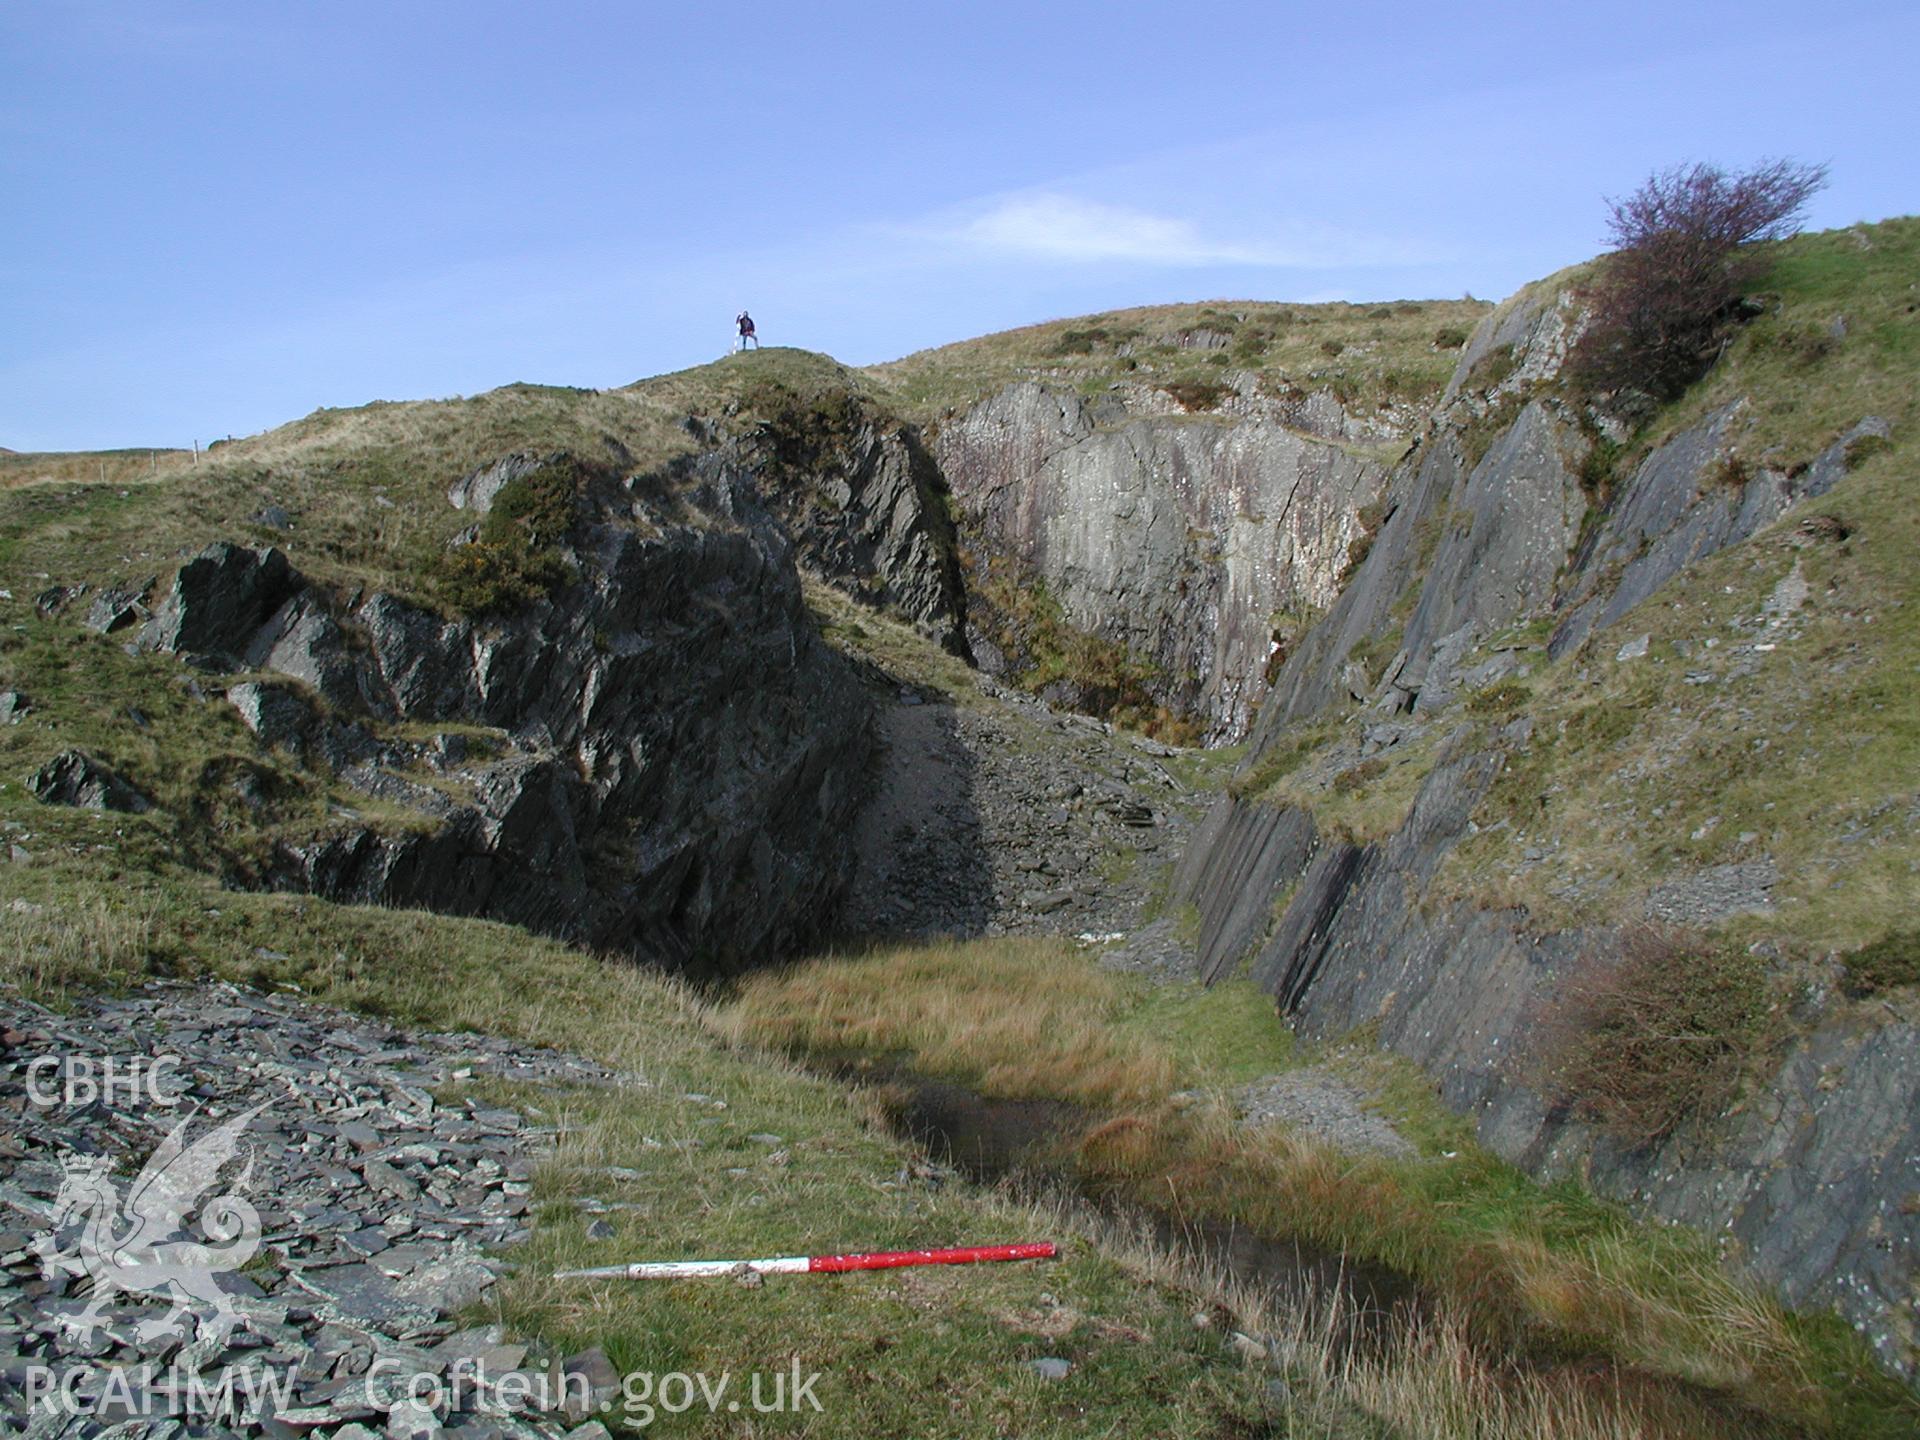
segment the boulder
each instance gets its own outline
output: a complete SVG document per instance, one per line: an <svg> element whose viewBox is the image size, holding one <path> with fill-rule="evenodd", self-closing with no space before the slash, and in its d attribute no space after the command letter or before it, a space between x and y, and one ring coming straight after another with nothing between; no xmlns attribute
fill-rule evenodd
<svg viewBox="0 0 1920 1440"><path fill-rule="evenodd" d="M28 788L43 803L140 814L151 808L151 801L105 762L81 750L68 750L54 757L28 778Z"/></svg>
<svg viewBox="0 0 1920 1440"><path fill-rule="evenodd" d="M150 579L142 585L130 587L111 587L95 595L81 623L97 633L114 633L136 623L144 623L151 616L142 599L155 581Z"/></svg>

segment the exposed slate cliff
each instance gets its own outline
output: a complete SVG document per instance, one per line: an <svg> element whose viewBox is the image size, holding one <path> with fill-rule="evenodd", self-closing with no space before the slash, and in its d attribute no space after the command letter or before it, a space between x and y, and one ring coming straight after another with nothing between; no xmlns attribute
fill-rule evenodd
<svg viewBox="0 0 1920 1440"><path fill-rule="evenodd" d="M694 463L715 476L735 470L752 483L791 537L801 565L865 603L897 612L952 654L966 659L966 598L944 477L912 428L849 403L835 413L779 417L738 440L720 445Z"/></svg>
<svg viewBox="0 0 1920 1440"><path fill-rule="evenodd" d="M1874 1017L1817 988L1802 999L1792 1041L1771 1057L1733 1114L1697 1118L1657 1143L1634 1148L1552 1108L1530 1080L1542 1005L1575 964L1619 953L1618 934L1605 926L1543 934L1523 910L1484 910L1434 894L1429 884L1497 776L1535 743L1524 719L1478 743L1461 724L1397 829L1366 846L1326 837L1306 811L1223 797L1190 846L1174 884L1175 898L1199 907L1202 970L1217 978L1243 962L1305 1034L1324 1037L1373 1026L1381 1044L1422 1064L1494 1151L1544 1178L1578 1173L1597 1189L1721 1236L1791 1304L1831 1304L1864 1331L1890 1370L1920 1375L1920 1306L1912 1284L1920 1239L1920 1033L1904 1018ZM1524 293L1487 320L1468 348L1437 423L1387 483L1382 524L1346 591L1285 664L1253 735L1249 771L1297 725L1357 704L1370 707L1346 763L1436 725L1453 727L1449 704L1512 673L1520 661L1503 651L1474 662L1475 648L1520 619L1551 623L1551 655L1571 653L1700 558L1755 534L1800 499L1825 492L1846 472L1850 447L1888 427L1867 416L1807 465L1790 471L1728 463L1739 407L1721 409L1657 447L1588 515L1578 476L1592 437L1547 387L1580 323L1572 295L1542 286ZM1477 464L1467 464L1475 429L1496 429ZM1484 358L1498 351L1500 379L1487 385Z"/></svg>
<svg viewBox="0 0 1920 1440"><path fill-rule="evenodd" d="M1540 378L1557 368L1578 325L1570 294L1524 292L1488 317L1466 349L1435 423L1385 483L1378 525L1364 559L1326 616L1290 655L1261 710L1256 748L1287 725L1353 699L1379 699L1388 710L1434 704L1451 693L1451 671L1470 643L1551 602L1586 508L1577 473L1589 442L1559 404L1526 398ZM1516 337L1502 342L1510 371L1491 387L1469 390L1466 385L1500 334ZM1384 670L1350 663L1367 640L1388 641ZM1510 413L1476 463L1469 463L1473 435Z"/></svg>
<svg viewBox="0 0 1920 1440"><path fill-rule="evenodd" d="M819 640L802 602L789 542L738 469L721 463L680 493L644 477L589 476L562 551L573 578L549 598L495 619L451 618L388 592L341 596L308 584L279 551L216 543L181 567L134 644L179 653L210 671L272 671L298 684L248 681L227 694L260 738L327 769L408 818L379 824L342 816L322 834L285 843L269 882L342 899L488 916L591 944L633 950L672 964L732 968L790 951L827 921L849 874L851 822L863 801L873 740L871 703L848 663ZM460 504L483 511L500 488L484 476L456 487ZM493 727L510 737L498 754L461 727ZM449 729L422 742L392 737L435 726Z"/></svg>
<svg viewBox="0 0 1920 1440"><path fill-rule="evenodd" d="M1920 1314L1911 1285L1920 1250L1920 1217L1910 1200L1920 1189L1920 1032L1909 1023L1863 1025L1856 1007L1816 997L1800 1017L1804 1035L1749 1085L1753 1099L1732 1115L1694 1121L1656 1145L1633 1148L1555 1109L1530 1081L1543 1005L1582 956L1618 950L1607 931L1534 934L1525 913L1423 903L1424 888L1448 850L1467 833L1468 813L1506 759L1498 750L1466 753L1434 770L1405 823L1386 841L1359 847L1321 836L1305 812L1222 799L1184 858L1174 895L1201 908L1203 961L1216 978L1250 955L1251 974L1306 1036L1323 1040L1371 1025L1380 1044L1423 1065L1449 1105L1474 1117L1483 1144L1544 1180L1576 1175L1595 1189L1732 1241L1734 1253L1793 1305L1830 1305L1863 1330L1888 1368L1912 1378L1920 1368Z"/></svg>
<svg viewBox="0 0 1920 1440"><path fill-rule="evenodd" d="M1349 420L1328 395L1283 404L1253 395L1229 397L1218 411L1188 414L1164 394L1136 386L1092 402L1032 381L1012 385L940 430L933 448L961 509L992 551L1009 556L1045 583L1071 623L1112 641L1154 666L1156 698L1173 709L1202 717L1213 739L1234 739L1244 732L1265 683L1277 613L1316 612L1331 603L1364 507L1373 499L1387 472L1364 452L1394 437Z"/></svg>

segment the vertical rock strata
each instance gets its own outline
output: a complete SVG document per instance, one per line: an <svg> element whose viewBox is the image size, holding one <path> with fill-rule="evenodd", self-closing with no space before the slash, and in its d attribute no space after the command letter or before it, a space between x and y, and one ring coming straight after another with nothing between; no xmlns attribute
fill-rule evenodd
<svg viewBox="0 0 1920 1440"><path fill-rule="evenodd" d="M1913 1285L1920 1219L1920 1037L1906 1021L1865 1023L1855 1007L1813 1005L1735 1114L1699 1118L1657 1142L1633 1147L1550 1106L1530 1081L1540 1007L1583 955L1618 943L1607 930L1539 934L1524 911L1490 911L1433 894L1429 884L1500 770L1533 742L1524 719L1481 741L1457 725L1403 822L1385 837L1361 846L1322 833L1307 811L1223 796L1183 857L1173 894L1199 908L1202 973L1222 977L1243 963L1306 1035L1327 1038L1374 1026L1381 1044L1420 1063L1494 1151L1545 1179L1577 1173L1599 1190L1726 1239L1790 1303L1832 1305L1863 1330L1891 1371L1920 1375L1920 1312ZM1512 672L1510 655L1467 665L1474 648L1519 620L1545 620L1557 656L1617 619L1695 561L1744 539L1845 474L1849 446L1888 427L1868 416L1803 469L1728 477L1723 459L1740 405L1720 409L1653 451L1587 522L1577 476L1589 441L1567 413L1531 387L1555 373L1579 324L1571 296L1536 286L1492 314L1467 348L1434 427L1387 481L1375 540L1345 591L1284 665L1250 739L1249 770L1286 743L1291 729L1354 703L1368 707L1350 763L1405 738L1468 694ZM1766 906L1771 866L1728 866L1695 896L1667 897L1649 910L1706 919ZM1507 345L1506 377L1477 391L1468 382L1475 363Z"/></svg>
<svg viewBox="0 0 1920 1440"><path fill-rule="evenodd" d="M1200 717L1211 739L1230 740L1244 732L1264 687L1278 614L1317 612L1333 601L1351 542L1362 532L1359 513L1378 491L1386 473L1342 415L1328 413L1327 403L1291 407L1242 397L1218 412L1186 414L1164 396L1140 388L1091 402L1033 381L1012 385L940 430L933 449L960 508L989 550L1007 556L1046 585L1071 623L1118 644L1153 667L1155 696L1171 709Z"/></svg>

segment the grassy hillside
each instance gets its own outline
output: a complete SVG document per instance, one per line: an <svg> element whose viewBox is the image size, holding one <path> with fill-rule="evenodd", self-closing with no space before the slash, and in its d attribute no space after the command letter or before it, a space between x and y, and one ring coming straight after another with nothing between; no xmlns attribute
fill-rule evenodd
<svg viewBox="0 0 1920 1440"><path fill-rule="evenodd" d="M226 889L217 873L287 824L310 824L349 802L252 740L217 701L192 696L185 667L35 618L12 601L0 674L36 707L0 734L0 828L18 852L0 872L0 980L54 1003L156 977L220 976L437 1029L467 1028L561 1046L647 1076L654 1088L564 1096L572 1140L537 1179L537 1233L501 1299L500 1319L565 1351L600 1343L617 1363L687 1369L766 1368L793 1352L826 1374L827 1434L1106 1434L1152 1424L1171 1434L1504 1435L1786 1434L1799 1424L1861 1434L1845 1417L1899 1414L1894 1395L1829 1328L1784 1319L1768 1302L1718 1278L1706 1246L1643 1230L1567 1185L1543 1192L1481 1152L1410 1076L1360 1075L1422 1149L1417 1161L1369 1163L1275 1135L1249 1144L1223 1124L1221 1089L1304 1061L1250 987L1153 991L1096 970L1071 945L1001 943L890 952L762 981L739 1009L716 1009L665 980L501 926ZM1084 1140L1084 1174L1126 1195L1312 1238L1409 1269L1439 1297L1432 1324L1365 1358L1343 1351L1334 1313L1311 1303L1280 1308L1087 1217L927 1178L917 1159L879 1126L873 1106L754 1048L804 1040L913 1052L921 1064L1005 1093L1066 1097L1107 1122ZM558 1285L550 1270L629 1257L920 1245L1038 1234L1065 1242L1066 1260L1054 1266L765 1287ZM54 749L75 743L102 754L169 807L139 816L40 806L17 778ZM575 1201L607 1192L610 1165L629 1173L613 1239L586 1238ZM1232 1330L1277 1336L1281 1370L1248 1364ZM934 679L952 664L927 642L889 625L885 643L919 655ZM1023 1367L1041 1353L1073 1359L1069 1381L1046 1386ZM221 801L241 769L272 802L262 811ZM1624 1387L1592 1384L1588 1347L1623 1362ZM678 1100L687 1091L727 1099L717 1127ZM759 1134L779 1134L791 1162L770 1168ZM1524 1338L1531 1365L1513 1367L1509 1347ZM502 1095L549 1109L554 1096Z"/></svg>
<svg viewBox="0 0 1920 1440"><path fill-rule="evenodd" d="M117 484L150 479L163 472L170 474L195 463L193 452L167 448L149 448L86 452L22 452L0 449L0 491L26 485L78 483Z"/></svg>
<svg viewBox="0 0 1920 1440"><path fill-rule="evenodd" d="M279 544L303 573L343 588L380 587L435 604L427 563L471 519L445 502L447 485L511 449L560 450L624 473L655 470L698 446L683 422L689 414L734 428L857 404L872 413L925 421L991 393L1011 379L1033 375L1095 391L1122 377L1168 387L1202 405L1228 371L1252 371L1273 394L1328 388L1362 411L1388 404L1417 405L1438 394L1465 334L1488 307L1465 300L1368 306L1240 304L1149 307L1033 326L857 371L810 352L772 347L604 392L518 383L473 397L324 409L260 435L221 444L194 459L179 452L78 452L67 455L0 455L0 578L30 591L42 576L64 583L137 580L162 572L215 536ZM253 519L272 506L290 513L291 525L272 528Z"/></svg>
<svg viewBox="0 0 1920 1440"><path fill-rule="evenodd" d="M445 489L461 476L513 449L560 450L621 473L654 470L697 446L682 422L689 413L743 425L791 407L870 390L859 376L821 355L770 349L604 393L519 383L467 399L387 403L320 411L256 437L220 446L187 467L96 481L90 456L66 457L65 479L0 492L0 573L19 588L44 575L63 582L139 579L163 571L219 535L281 546L304 574L344 588L381 587L433 604L428 562L472 517L448 504ZM289 512L292 523L279 529L253 519L271 505Z"/></svg>
<svg viewBox="0 0 1920 1440"><path fill-rule="evenodd" d="M1091 394L1123 380L1194 393L1219 384L1229 371L1251 372L1265 391L1278 396L1325 388L1362 413L1393 405L1419 405L1436 397L1452 370L1456 352L1490 306L1475 300L1310 305L1241 301L1143 307L1053 321L915 353L865 372L890 390L906 413L926 423L966 409L1017 379L1036 378Z"/></svg>
<svg viewBox="0 0 1920 1440"><path fill-rule="evenodd" d="M517 1331L662 1369L772 1368L794 1352L825 1373L823 1434L1565 1435L1911 1434L1911 1400L1873 1372L1838 1322L1795 1319L1722 1275L1703 1241L1647 1230L1568 1184L1543 1190L1480 1151L1418 1076L1353 1055L1304 1056L1247 987L1152 992L1097 970L1072 946L991 943L833 959L759 981L723 1007L637 971L499 926L239 890L276 836L373 804L263 748L177 664L33 615L27 598L48 581L145 579L219 534L281 545L306 574L344 588L378 585L436 603L424 562L470 519L445 502L446 485L510 448L561 449L626 472L657 469L695 448L687 414L731 425L857 403L931 422L1023 375L1094 391L1123 379L1193 391L1249 370L1271 391L1325 386L1362 411L1437 395L1480 304L1153 307L1028 327L855 372L803 351L767 350L603 393L516 384L472 399L334 409L142 477L144 455L0 458L0 680L35 707L0 733L0 981L54 1002L163 975L216 975L434 1027L470 1027L580 1051L654 1080L654 1088L566 1097L573 1138L538 1180L538 1227L501 1312ZM1846 481L1760 536L1697 567L1578 653L1547 665L1542 623L1500 638L1535 651L1529 672L1467 701L1427 735L1364 764L1340 722L1292 736L1240 786L1311 806L1327 828L1366 839L1398 823L1448 730L1532 719L1534 730L1440 877L1444 893L1531 908L1543 923L1614 918L1678 870L1766 855L1781 869L1777 913L1728 926L1731 942L1771 939L1793 953L1883 945L1873 1002L1913 1014L1912 897L1920 865L1920 522L1914 494L1920 409L1920 221L1795 240L1778 253L1771 307L1697 387L1609 455L1618 473L1679 427L1737 396L1753 399L1742 456L1783 468L1805 461L1866 412L1892 421L1892 443L1863 446ZM1062 1146L1064 1172L1111 1194L1324 1241L1415 1274L1433 1298L1432 1324L1373 1355L1343 1353L1316 1305L1281 1310L1082 1215L934 1179L867 1102L758 1047L866 1047L1001 1093L1082 1104L1097 1123ZM560 1286L552 1268L658 1255L910 1246L1038 1232L1066 1241L1059 1265L765 1286ZM1285 1136L1250 1139L1227 1119L1225 1088L1311 1059L1347 1066L1420 1149L1411 1161L1360 1160ZM814 613L838 642L978 705L968 674L911 633L813 586ZM51 754L77 744L98 753L163 804L138 817L40 806L20 781ZM586 1239L575 1201L607 1190L608 1166L637 1173L614 1240ZM1227 1342L1230 1329L1277 1335L1278 1371ZM725 1096L720 1123L697 1129L680 1095ZM1807 593L1782 626L1761 630L1788 576ZM1049 1386L1023 1362L1065 1353L1077 1370ZM780 1134L791 1163L766 1165L760 1133ZM248 519L271 504L291 512L287 529ZM1615 660L1624 640L1646 633L1646 656Z"/></svg>

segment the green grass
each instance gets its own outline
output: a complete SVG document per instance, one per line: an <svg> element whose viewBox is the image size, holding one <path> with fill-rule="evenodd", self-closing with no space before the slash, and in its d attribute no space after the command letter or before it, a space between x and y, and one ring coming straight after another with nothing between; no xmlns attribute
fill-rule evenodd
<svg viewBox="0 0 1920 1440"><path fill-rule="evenodd" d="M31 605L0 600L0 687L24 693L32 707L17 723L0 727L0 816L10 821L30 855L77 849L99 852L116 875L191 871L245 886L266 883L280 843L316 837L342 821L395 833L432 825L425 815L352 789L318 765L260 744L219 692L233 677L198 674L168 655L128 655L117 637L100 636L36 614ZM25 781L50 758L76 748L104 762L154 803L144 814L100 812L39 804ZM476 726L403 726L394 732L409 738L455 732L495 745L498 734ZM404 777L466 796L458 782L423 769ZM274 677L323 713L325 704L285 677ZM388 728L362 719L377 736Z"/></svg>
<svg viewBox="0 0 1920 1440"><path fill-rule="evenodd" d="M1911 287L1920 267L1920 218L1909 217L1797 237L1774 248L1772 270L1763 284L1769 311L1742 329L1724 359L1638 438L1647 449L1743 394L1759 399L1740 449L1758 463L1785 467L1805 460L1863 415L1876 412L1894 423L1896 441L1910 436L1920 403L1913 381L1920 372L1920 318ZM1827 332L1837 316L1845 320L1845 338L1832 339ZM1815 333L1821 343L1805 343Z"/></svg>
<svg viewBox="0 0 1920 1440"><path fill-rule="evenodd" d="M1183 1069L1203 1085L1224 1086L1248 1082L1295 1067L1299 1062L1294 1034L1278 1018L1272 997L1242 978L1207 987L1192 983L1142 985L1131 1008L1116 1022L1123 1028L1169 1049Z"/></svg>
<svg viewBox="0 0 1920 1440"><path fill-rule="evenodd" d="M465 399L376 403L351 409L328 409L202 455L198 465L163 467L156 478L125 473L103 485L89 478L90 456L62 483L41 483L0 490L0 579L18 594L34 592L39 574L64 582L136 579L163 572L216 537L276 543L308 577L346 589L377 586L431 605L443 603L431 576L450 539L474 519L446 501L446 488L464 475L512 450L565 451L585 466L627 473L656 471L698 447L682 420L693 413L725 427L748 427L767 417L754 405L873 389L859 376L821 355L771 348L606 392L517 384ZM293 527L278 532L250 525L244 518L270 503L292 512Z"/></svg>
<svg viewBox="0 0 1920 1440"><path fill-rule="evenodd" d="M223 890L202 877L126 875L102 851L65 851L3 873L8 904L0 907L0 980L60 1004L86 988L131 986L152 975L208 975L304 995L411 1026L498 1033L583 1053L650 1081L649 1087L562 1093L510 1088L490 1097L537 1108L569 1138L536 1179L535 1238L512 1254L517 1268L474 1318L495 1318L562 1353L599 1344L621 1369L775 1371L799 1354L805 1370L820 1370L825 1433L974 1435L1134 1433L1143 1422L1174 1432L1368 1436L1376 1425L1431 1425L1440 1376L1476 1372L1471 1346L1351 1372L1302 1346L1291 1352L1292 1403L1276 1408L1260 1370L1242 1367L1214 1328L1195 1328L1188 1315L1224 1305L1240 1328L1301 1324L1080 1216L955 1185L928 1186L862 1098L718 1037L708 1008L684 986L496 924ZM1040 1234L1062 1242L1064 1259L1052 1265L731 1285L553 1282L550 1271L632 1258L925 1245ZM1406 1118L1423 1103L1411 1078L1405 1103L1378 1085L1404 1130L1470 1157L1466 1166L1339 1172L1369 1195L1385 1184L1468 1232L1527 1215L1568 1246L1627 1229L1617 1213L1567 1187L1543 1194L1462 1142L1458 1122L1427 1099L1427 1133ZM1252 987L1155 991L1116 979L1107 994L1116 1046L1162 1037L1197 1057L1188 1078L1225 1085L1299 1060ZM1042 1353L1072 1359L1077 1373L1061 1386L1041 1386L1022 1366ZM640 1206L611 1212L613 1239L588 1238L583 1198ZM1871 1389L1838 1332L1822 1332L1851 1383ZM1044 968L1011 967L1059 993L1060 957L1043 957ZM1545 1381L1502 1384L1497 1393L1545 1405ZM662 1433L705 1433L696 1421L662 1421ZM1590 1428L1552 1432L1605 1437L1618 1412ZM726 1099L724 1112L680 1098L690 1092ZM1715 1433L1676 1426L1645 1433Z"/></svg>
<svg viewBox="0 0 1920 1440"><path fill-rule="evenodd" d="M1332 719L1294 727L1277 740L1254 764L1229 780L1228 790L1238 798L1309 810L1323 834L1355 843L1367 843L1392 833L1403 821L1436 762L1444 736L1430 732L1418 733L1405 742L1335 770L1323 763L1328 747L1343 736L1343 721Z"/></svg>
<svg viewBox="0 0 1920 1440"><path fill-rule="evenodd" d="M809 610L824 639L841 652L877 668L894 684L905 682L937 693L956 704L979 708L990 704L981 689L978 672L927 639L911 626L857 602L843 592L817 579L803 576L803 590Z"/></svg>
<svg viewBox="0 0 1920 1440"><path fill-rule="evenodd" d="M1359 411L1424 403L1438 394L1453 368L1457 350L1435 342L1439 330L1470 330L1491 307L1476 301L1403 302L1391 305L1226 303L1150 306L1050 322L948 345L868 368L867 374L891 391L907 414L927 423L966 409L1017 380L1032 378L1093 395L1123 380L1163 389L1179 386L1198 402L1232 370L1252 372L1264 392L1279 395L1325 388ZM1206 330L1229 337L1227 349L1181 348L1180 337Z"/></svg>
<svg viewBox="0 0 1920 1440"><path fill-rule="evenodd" d="M1084 1186L1281 1236L1292 1235L1417 1275L1493 1347L1543 1358L1599 1350L1637 1371L1665 1377L1671 1397L1705 1384L1756 1408L1704 1433L1767 1434L1774 1418L1824 1434L1897 1433L1915 1414L1897 1383L1879 1378L1862 1350L1830 1351L1830 1328L1787 1317L1756 1290L1724 1273L1703 1238L1643 1223L1569 1182L1542 1188L1474 1143L1471 1122L1445 1109L1420 1071L1356 1043L1326 1059L1366 1090L1422 1152L1413 1162L1346 1154L1275 1131L1249 1132L1230 1123L1218 1094L1225 1086L1321 1058L1298 1046L1273 1021L1270 1001L1249 986L1152 988L1095 970L1084 956L1056 943L998 941L886 951L747 980L731 1016L742 1035L800 1050L902 1054L921 1071L959 1078L992 1095L1069 1100L1087 1109L1086 1130L1062 1135L1057 1161ZM1196 1087L1217 1097L1196 1107L1175 1092Z"/></svg>

